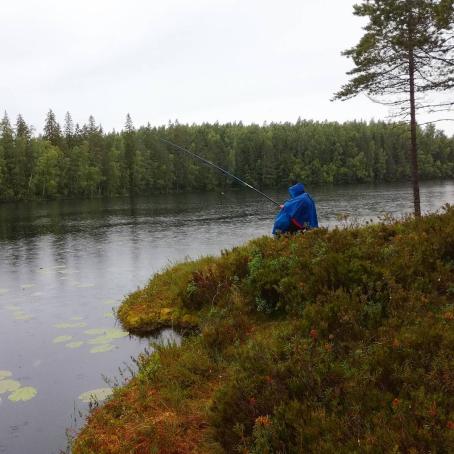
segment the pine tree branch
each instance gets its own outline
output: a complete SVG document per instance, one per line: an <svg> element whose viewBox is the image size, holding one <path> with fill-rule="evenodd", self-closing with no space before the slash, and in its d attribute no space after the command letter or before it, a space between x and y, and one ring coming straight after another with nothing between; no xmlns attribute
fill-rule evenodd
<svg viewBox="0 0 454 454"><path fill-rule="evenodd" d="M418 126L422 126L433 123L445 121L454 121L454 118L443 118L445 119L440 119L429 121L422 123L418 123Z"/></svg>

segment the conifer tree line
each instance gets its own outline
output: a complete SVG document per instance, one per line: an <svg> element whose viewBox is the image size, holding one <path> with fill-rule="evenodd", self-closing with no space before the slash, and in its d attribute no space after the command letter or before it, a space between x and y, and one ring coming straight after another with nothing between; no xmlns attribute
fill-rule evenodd
<svg viewBox="0 0 454 454"><path fill-rule="evenodd" d="M73 123L71 115L67 112L62 128L53 112L49 110L42 135L35 136L20 114L13 125L6 113L0 123L0 200L5 201L37 199L105 197L186 191L208 191L235 187L237 183L162 143L159 139L163 138L188 148L231 172L258 188L272 188L285 187L293 179L312 184L333 184L408 181L411 173L408 158L408 125L382 122L320 122L299 120L295 123L273 123L261 125L245 125L241 123L188 125L176 122L160 127L145 126L135 129L128 113L123 131L106 133L91 115L83 127ZM454 178L454 137L449 137L431 125L418 129L420 176L424 179Z"/></svg>

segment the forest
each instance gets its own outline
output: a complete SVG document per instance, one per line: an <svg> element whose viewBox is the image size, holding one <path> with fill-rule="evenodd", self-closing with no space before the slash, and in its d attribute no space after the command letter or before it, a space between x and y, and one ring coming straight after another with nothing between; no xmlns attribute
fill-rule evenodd
<svg viewBox="0 0 454 454"><path fill-rule="evenodd" d="M378 121L320 122L299 119L294 123L245 124L240 123L187 125L174 122L158 127L149 125L135 128L128 113L123 131L105 132L92 115L84 126L75 125L69 112L66 116L62 127L51 109L47 114L42 134L36 134L20 114L14 125L6 113L0 123L0 201L43 199L107 197L171 192L223 190L239 184L161 142L163 138L185 147L224 168L258 188L272 188L285 187L293 179L312 184L337 184L405 181L410 179L410 169L408 157L408 124ZM425 179L454 178L454 139L431 125L418 128L420 178Z"/></svg>

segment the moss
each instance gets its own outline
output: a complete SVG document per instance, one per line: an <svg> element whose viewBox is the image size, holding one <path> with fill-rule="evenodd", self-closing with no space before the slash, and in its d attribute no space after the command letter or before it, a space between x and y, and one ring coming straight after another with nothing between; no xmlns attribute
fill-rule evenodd
<svg viewBox="0 0 454 454"><path fill-rule="evenodd" d="M92 413L87 424L75 442L74 453L179 452L247 452L251 453L280 452L448 452L454 441L454 362L452 351L454 340L454 208L447 208L445 213L428 216L420 220L388 221L368 227L313 231L303 235L285 236L278 239L263 237L221 255L179 264L155 276L145 288L128 297L119 310L123 327L134 332L147 332L164 326L197 327L197 332L186 337L181 346L159 347L151 356L141 356L139 374L122 389L116 391L107 404Z"/></svg>

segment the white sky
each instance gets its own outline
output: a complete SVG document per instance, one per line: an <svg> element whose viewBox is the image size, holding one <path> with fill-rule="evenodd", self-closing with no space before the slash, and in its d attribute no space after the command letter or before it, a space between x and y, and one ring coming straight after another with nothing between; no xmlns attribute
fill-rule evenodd
<svg viewBox="0 0 454 454"><path fill-rule="evenodd" d="M353 0L131 0L0 0L0 63L0 110L6 110L13 121L20 112L40 133L47 110L52 107L62 124L65 111L70 111L75 122L85 123L91 113L106 130L121 129L129 111L135 125L160 125L176 119L181 123L293 121L297 118L334 121L384 119L388 113L386 108L371 102L363 96L347 102L329 102L332 95L348 80L345 73L353 64L339 52L356 44L361 36L364 21L352 15ZM454 121L435 124L450 135L454 134Z"/></svg>

